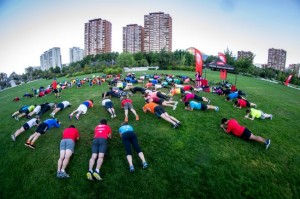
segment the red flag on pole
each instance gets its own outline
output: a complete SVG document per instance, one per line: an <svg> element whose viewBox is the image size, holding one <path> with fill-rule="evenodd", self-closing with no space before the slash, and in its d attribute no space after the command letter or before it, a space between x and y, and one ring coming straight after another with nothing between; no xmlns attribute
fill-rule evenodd
<svg viewBox="0 0 300 199"><path fill-rule="evenodd" d="M202 77L202 68L203 62L201 53L198 49L194 48L195 59L196 63L196 72L199 72Z"/></svg>
<svg viewBox="0 0 300 199"><path fill-rule="evenodd" d="M286 81L285 80L285 84L287 87L293 75L289 75Z"/></svg>
<svg viewBox="0 0 300 199"><path fill-rule="evenodd" d="M219 59L223 62L226 63L226 56L222 53L219 52L218 55Z"/></svg>

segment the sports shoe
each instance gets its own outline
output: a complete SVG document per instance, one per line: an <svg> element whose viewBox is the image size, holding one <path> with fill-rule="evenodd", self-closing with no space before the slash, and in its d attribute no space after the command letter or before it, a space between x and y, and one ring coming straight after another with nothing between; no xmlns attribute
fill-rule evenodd
<svg viewBox="0 0 300 199"><path fill-rule="evenodd" d="M180 126L183 124L181 122L177 122L177 125Z"/></svg>
<svg viewBox="0 0 300 199"><path fill-rule="evenodd" d="M143 162L143 169L149 168L148 167L148 163L147 162Z"/></svg>
<svg viewBox="0 0 300 199"><path fill-rule="evenodd" d="M13 118L18 121L19 121L19 118L16 116Z"/></svg>
<svg viewBox="0 0 300 199"><path fill-rule="evenodd" d="M271 140L269 139L267 139L265 143L265 148L268 149L271 143Z"/></svg>
<svg viewBox="0 0 300 199"><path fill-rule="evenodd" d="M50 115L53 119L54 117L54 113L51 113Z"/></svg>
<svg viewBox="0 0 300 199"><path fill-rule="evenodd" d="M25 146L29 146L28 147L32 144L30 142L26 142L25 145Z"/></svg>
<svg viewBox="0 0 300 199"><path fill-rule="evenodd" d="M99 173L95 171L93 174L93 176L94 176L96 180L102 180L101 176L100 178L100 173Z"/></svg>
<svg viewBox="0 0 300 199"><path fill-rule="evenodd" d="M57 171L57 175L56 176L57 178L61 178L61 171Z"/></svg>
<svg viewBox="0 0 300 199"><path fill-rule="evenodd" d="M210 104L210 100L208 100L207 102L208 106Z"/></svg>
<svg viewBox="0 0 300 199"><path fill-rule="evenodd" d="M87 175L87 179L93 181L93 176L91 172L89 172L91 171L87 172L86 177Z"/></svg>
<svg viewBox="0 0 300 199"><path fill-rule="evenodd" d="M76 115L75 117L78 121L79 119L79 115Z"/></svg>
<svg viewBox="0 0 300 199"><path fill-rule="evenodd" d="M129 172L134 172L135 170L133 165L131 166L130 166L129 170L131 171Z"/></svg>
<svg viewBox="0 0 300 199"><path fill-rule="evenodd" d="M172 125L173 128L176 129L179 127L178 124L176 124Z"/></svg>
<svg viewBox="0 0 300 199"><path fill-rule="evenodd" d="M12 133L11 137L14 142L16 139L15 135L13 134Z"/></svg>
<svg viewBox="0 0 300 199"><path fill-rule="evenodd" d="M177 100L174 104L176 107L178 103L178 102Z"/></svg>
<svg viewBox="0 0 300 199"><path fill-rule="evenodd" d="M116 117L116 114L114 114L114 117Z"/></svg>
<svg viewBox="0 0 300 199"><path fill-rule="evenodd" d="M128 117L125 117L124 122L128 122Z"/></svg>
<svg viewBox="0 0 300 199"><path fill-rule="evenodd" d="M219 111L219 107L217 105L215 108L216 113L217 112Z"/></svg>
<svg viewBox="0 0 300 199"><path fill-rule="evenodd" d="M72 115L69 115L69 119L72 120Z"/></svg>
<svg viewBox="0 0 300 199"><path fill-rule="evenodd" d="M271 121L273 117L273 116L271 113L270 118Z"/></svg>
<svg viewBox="0 0 300 199"><path fill-rule="evenodd" d="M114 118L114 115L112 113L111 118Z"/></svg>
<svg viewBox="0 0 300 199"><path fill-rule="evenodd" d="M136 118L137 122L139 120L139 116L137 114Z"/></svg>
<svg viewBox="0 0 300 199"><path fill-rule="evenodd" d="M65 172L61 171L61 178L69 178L70 176Z"/></svg>
<svg viewBox="0 0 300 199"><path fill-rule="evenodd" d="M175 110L177 106L175 104L173 107L173 110Z"/></svg>
<svg viewBox="0 0 300 199"><path fill-rule="evenodd" d="M33 145L31 144L30 144L29 147L33 149L37 148Z"/></svg>

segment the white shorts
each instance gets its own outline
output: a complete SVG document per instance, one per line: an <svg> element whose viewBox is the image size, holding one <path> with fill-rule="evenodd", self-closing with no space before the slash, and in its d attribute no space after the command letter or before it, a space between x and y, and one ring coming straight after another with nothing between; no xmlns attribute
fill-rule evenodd
<svg viewBox="0 0 300 199"><path fill-rule="evenodd" d="M163 88L161 87L163 86L159 84L155 84L155 89Z"/></svg>
<svg viewBox="0 0 300 199"><path fill-rule="evenodd" d="M37 113L41 110L41 106L39 105L37 105L33 111L35 113Z"/></svg>
<svg viewBox="0 0 300 199"><path fill-rule="evenodd" d="M81 114L86 114L87 110L87 107L83 104L81 104L77 109L78 113L79 111L83 113Z"/></svg>

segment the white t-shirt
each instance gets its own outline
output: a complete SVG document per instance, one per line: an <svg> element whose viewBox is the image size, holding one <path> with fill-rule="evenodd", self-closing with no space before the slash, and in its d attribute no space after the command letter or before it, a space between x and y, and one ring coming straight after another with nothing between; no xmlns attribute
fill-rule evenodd
<svg viewBox="0 0 300 199"><path fill-rule="evenodd" d="M67 101L62 101L64 102L60 102L64 105L64 109L65 108L71 104Z"/></svg>
<svg viewBox="0 0 300 199"><path fill-rule="evenodd" d="M110 99L105 99L103 100L102 101L102 106L105 106L105 103L111 101Z"/></svg>
<svg viewBox="0 0 300 199"><path fill-rule="evenodd" d="M35 118L32 119L26 122L29 126L31 128L33 126L37 125L37 119Z"/></svg>

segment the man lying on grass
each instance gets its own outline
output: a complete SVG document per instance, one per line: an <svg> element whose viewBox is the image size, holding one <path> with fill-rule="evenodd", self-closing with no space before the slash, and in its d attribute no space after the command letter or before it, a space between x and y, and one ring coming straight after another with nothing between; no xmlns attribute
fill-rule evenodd
<svg viewBox="0 0 300 199"><path fill-rule="evenodd" d="M272 140L263 138L264 137L254 135L250 130L245 127L240 125L235 119L231 119L229 120L225 118L224 117L221 121L221 125L220 127L227 133L233 133L235 136L243 138L245 140L254 140L258 142L264 143L266 150L270 145L271 141Z"/></svg>

